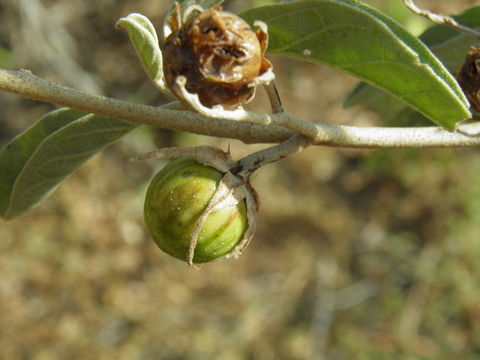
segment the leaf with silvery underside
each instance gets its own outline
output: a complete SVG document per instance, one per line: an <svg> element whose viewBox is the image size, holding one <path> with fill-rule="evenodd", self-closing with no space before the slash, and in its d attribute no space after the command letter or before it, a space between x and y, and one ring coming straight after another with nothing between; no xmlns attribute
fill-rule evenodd
<svg viewBox="0 0 480 360"><path fill-rule="evenodd" d="M419 37L432 51L452 74L456 74L460 69L464 62L466 54L471 46L478 45L478 41L475 37L459 32L448 26L436 24L428 29ZM405 119L410 116L417 121L422 122L422 116L411 109L406 109L404 104L399 100L380 90L361 81L346 98L344 102L344 107L351 107L357 105L362 105L368 109L378 113L387 119L398 119L397 113L402 112L401 118ZM473 28L480 28L480 5L476 5L466 10L461 14L452 16L456 21L465 26Z"/></svg>
<svg viewBox="0 0 480 360"><path fill-rule="evenodd" d="M248 10L240 15L252 24L256 20L261 20L267 23L270 37L268 52L330 66L353 75L399 98L437 124L448 129L454 129L458 122L470 118L469 105L458 84L448 71L423 43L409 33L398 23L361 2L353 0L301 0L292 2L273 5Z"/></svg>
<svg viewBox="0 0 480 360"><path fill-rule="evenodd" d="M92 156L130 131L137 126L125 122L64 108L48 113L29 128L13 139L0 150L0 217L6 220L12 219L24 213L33 207L52 192L61 182Z"/></svg>
<svg viewBox="0 0 480 360"><path fill-rule="evenodd" d="M116 28L126 30L137 54L143 66L145 71L156 87L163 92L169 94L169 90L166 88L163 71L163 60L158 38L155 28L148 18L138 13L133 13L125 17L118 20L116 24Z"/></svg>

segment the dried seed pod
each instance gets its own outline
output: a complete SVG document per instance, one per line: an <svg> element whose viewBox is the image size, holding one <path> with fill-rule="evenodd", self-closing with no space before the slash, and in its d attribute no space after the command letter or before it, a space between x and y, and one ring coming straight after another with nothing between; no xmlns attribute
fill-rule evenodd
<svg viewBox="0 0 480 360"><path fill-rule="evenodd" d="M186 9L182 15L179 3L168 19L169 29L170 34L166 38L163 46L164 72L166 83L175 95L188 104L184 97L175 87L177 79L182 76L186 79L185 86L187 91L198 95L200 103L204 106L210 108L216 105L220 105L232 108L250 100L254 94L256 85L262 82L263 77L268 83L274 75L271 71L272 65L264 56L268 41L268 34L263 23L255 33L244 20L233 14L222 11L220 6L216 6L204 11L198 11L198 7ZM192 16L188 17L189 12L198 12ZM273 76L265 76L268 72Z"/></svg>
<svg viewBox="0 0 480 360"><path fill-rule="evenodd" d="M465 61L458 75L457 74L457 79L461 87L468 99L472 107L476 111L480 111L480 47L476 47L471 49L467 54Z"/></svg>
<svg viewBox="0 0 480 360"><path fill-rule="evenodd" d="M180 158L165 166L153 179L147 191L144 208L144 215L148 230L159 247L168 254L185 261L198 263L210 261L234 251L244 238L249 226L247 211L247 206L245 198L239 200L231 193L223 199L221 204L208 214L205 220L201 225L194 248L193 258L189 260L189 253L192 243L192 234L195 230L199 220L213 197L224 175L223 173L209 166L205 166L190 158Z"/></svg>

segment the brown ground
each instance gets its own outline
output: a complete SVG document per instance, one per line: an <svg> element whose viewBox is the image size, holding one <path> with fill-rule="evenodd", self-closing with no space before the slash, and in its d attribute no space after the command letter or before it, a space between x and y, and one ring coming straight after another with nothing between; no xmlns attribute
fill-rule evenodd
<svg viewBox="0 0 480 360"><path fill-rule="evenodd" d="M148 182L161 162L129 163L130 155L163 146L209 144L226 149L229 143L236 158L261 147L244 145L239 142L140 128L88 162L39 207L14 221L0 223L0 359L208 359L476 359L480 357L480 161L476 149L360 151L316 147L264 169L253 178L262 203L258 234L240 259L204 265L198 271L160 252L146 232L142 216L143 199ZM159 25L168 1L128 0L38 1L0 0L0 46L13 51L16 61L0 55L2 66L26 68L41 76L74 87L149 104L159 104L163 101L146 79L125 34L113 30L114 21L131 12L141 12ZM281 94L288 111L303 119L348 124L372 125L382 123L375 115L358 109L342 110L341 101L356 80L320 66L273 58ZM3 143L54 107L0 93L0 142ZM457 11L476 1L421 1L422 5L438 11ZM267 109L262 93L253 105L257 109ZM53 30L58 36L44 35Z"/></svg>

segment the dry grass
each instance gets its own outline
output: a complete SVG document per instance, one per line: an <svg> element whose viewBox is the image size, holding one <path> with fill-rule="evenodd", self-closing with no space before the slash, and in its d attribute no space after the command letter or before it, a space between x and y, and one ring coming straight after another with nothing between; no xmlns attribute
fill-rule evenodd
<svg viewBox="0 0 480 360"><path fill-rule="evenodd" d="M13 222L0 222L0 358L5 359L226 359L477 359L480 355L480 161L476 150L427 150L363 151L314 148L264 169L255 176L254 183L263 201L258 234L241 259L203 265L199 271L161 253L146 233L142 217L143 198L148 180L161 163L128 163L130 155L160 146L210 144L225 148L231 143L233 154L241 156L259 147L225 140L144 129L137 130L87 163L38 208ZM0 0L0 45L21 39L21 43L13 48L19 66L56 81L152 104L164 101L147 82L124 34L114 32L114 20L133 11L142 12L159 23L166 1L43 1L43 6L51 10L51 20L42 19L41 26L65 30L71 38L61 38L66 54L81 71L68 80L51 64L69 62L41 57L45 52L38 29L32 33L27 17L18 13L20 1ZM380 122L374 115L357 109L342 110L341 99L354 83L353 79L322 67L273 58L286 110L310 121L321 113L326 122L368 124ZM5 141L52 107L0 94L0 141ZM453 7L452 2L423 1L421 5L444 6ZM252 106L265 107L262 95ZM464 2L457 1L454 11L461 11Z"/></svg>

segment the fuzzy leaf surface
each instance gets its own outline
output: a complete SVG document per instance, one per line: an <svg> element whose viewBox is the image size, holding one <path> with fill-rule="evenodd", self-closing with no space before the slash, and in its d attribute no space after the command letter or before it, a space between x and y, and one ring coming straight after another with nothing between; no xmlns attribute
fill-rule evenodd
<svg viewBox="0 0 480 360"><path fill-rule="evenodd" d="M0 150L0 217L6 220L14 218L24 213L33 207L52 192L61 182L92 156L137 126L125 122L64 108L48 113L29 128L13 139Z"/></svg>
<svg viewBox="0 0 480 360"><path fill-rule="evenodd" d="M449 26L437 24L426 30L419 38L424 42L446 67L450 73L455 75L459 70L463 64L466 54L470 47L475 45L479 42L475 38L466 34L456 31ZM362 105L369 109L378 113L384 117L396 117L396 113L401 111L408 114L413 117L418 117L413 110L405 110L405 104L377 88L369 85L364 82L360 82L345 99L344 103L344 107L351 107L357 105ZM473 28L480 28L480 5L476 5L453 17L458 22L463 25Z"/></svg>
<svg viewBox="0 0 480 360"><path fill-rule="evenodd" d="M133 13L125 17L118 20L116 24L116 28L126 30L137 54L143 66L145 71L156 87L162 91L166 90L163 72L163 64L162 55L157 34L155 28L148 18L138 13Z"/></svg>
<svg viewBox="0 0 480 360"><path fill-rule="evenodd" d="M353 75L375 86L400 99L439 125L448 129L454 129L457 123L470 117L469 105L458 84L448 71L423 43L409 33L398 23L361 2L353 0L300 0L292 2L277 4L248 10L240 15L252 24L254 20L261 20L268 24L270 37L269 52L330 66Z"/></svg>

